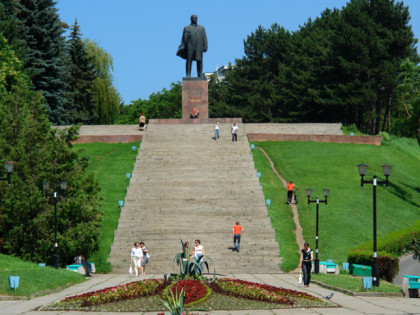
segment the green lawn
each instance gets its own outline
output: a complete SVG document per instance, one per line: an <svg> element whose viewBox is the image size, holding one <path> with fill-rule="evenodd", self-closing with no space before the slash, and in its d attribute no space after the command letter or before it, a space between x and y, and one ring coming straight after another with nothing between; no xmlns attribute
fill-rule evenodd
<svg viewBox="0 0 420 315"><path fill-rule="evenodd" d="M356 165L362 163L369 164L368 174L365 179L371 179L375 173L380 180L384 178L381 165L390 164L394 165L390 178L390 186L388 190L381 186L377 188L378 237L411 225L420 218L420 149L415 139L393 139L380 146L347 144L305 142L252 142L264 149L273 161L277 170L287 181L291 180L301 188L298 194L300 202L298 207L300 219L305 239L309 242L311 247L315 248L315 204L307 206L305 188L313 188L313 197L319 196L322 200L322 189L330 188L330 195L327 206L321 203L320 208L319 239L320 260L332 259L339 263L347 260L347 250L359 244L373 240L372 217L372 185L366 185L362 190ZM264 162L258 151L254 150L254 158L257 170L262 172L262 181L267 199L273 199L270 213L280 246L281 256L287 260L295 262L294 258L285 257L295 245L286 244L291 237L283 234L293 233L290 228L278 228L286 223L281 221L289 221L288 212L284 210L286 199L286 191L278 180L276 184L266 186L266 182L274 175ZM286 270L291 267L288 264Z"/></svg>
<svg viewBox="0 0 420 315"><path fill-rule="evenodd" d="M385 281L381 278L379 287L373 287L369 290L364 289L362 279L361 277L355 277L351 275L347 274L332 275L319 273L320 274L312 274L311 278L318 281L333 287L345 289L354 292L392 292L401 293L401 287Z"/></svg>
<svg viewBox="0 0 420 315"><path fill-rule="evenodd" d="M283 190L279 193L281 184L280 180L272 170L270 165L267 159L260 150L254 149L252 152L256 168L262 175L260 178L260 182L263 188L265 198L271 200L271 204L268 209L268 212L271 218L272 225L276 235L276 240L279 244L280 250L280 255L283 259L281 267L283 271L289 272L298 266L299 260L298 247L295 238L294 232L296 228L293 219L293 214L290 207L285 202Z"/></svg>
<svg viewBox="0 0 420 315"><path fill-rule="evenodd" d="M23 261L17 258L0 254L0 295L9 295L24 296L39 295L58 288L67 287L85 280L85 277L81 274L63 269L55 269L52 267L40 267L34 263ZM8 276L19 276L19 285L16 292L9 287Z"/></svg>
<svg viewBox="0 0 420 315"><path fill-rule="evenodd" d="M111 272L111 265L106 261L110 254L110 250L114 237L114 232L117 227L120 214L120 209L118 203L119 200L124 200L129 182L125 173L132 173L139 146L139 142L134 143L100 143L78 144L74 145L75 149L83 149L82 156L89 156L89 162L88 171L93 173L98 180L101 190L100 194L102 199L101 204L101 209L105 215L102 224L102 233L100 239L100 249L88 259L94 262L97 272ZM132 151L132 146L136 146L136 151Z"/></svg>

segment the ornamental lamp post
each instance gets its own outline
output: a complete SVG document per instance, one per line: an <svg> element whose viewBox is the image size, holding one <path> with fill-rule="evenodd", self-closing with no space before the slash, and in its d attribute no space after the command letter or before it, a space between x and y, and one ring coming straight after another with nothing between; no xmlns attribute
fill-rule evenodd
<svg viewBox="0 0 420 315"><path fill-rule="evenodd" d="M320 200L317 196L315 200L311 200L310 197L311 197L313 192L312 189L308 188L307 190L306 188L306 193L308 200L308 205L310 205L310 203L316 203L316 248L314 264L314 273L317 274L319 273L319 261L318 256L319 250L318 246L319 236L319 204L324 202L327 206L327 201L329 194L329 189L323 189L323 194L325 198L324 200Z"/></svg>
<svg viewBox="0 0 420 315"><path fill-rule="evenodd" d="M372 285L378 287L380 282L379 277L380 277L379 268L377 261L377 222L376 189L377 184L385 184L387 189L389 184L388 177L391 175L392 165L388 164L382 165L383 172L386 179L385 181L378 181L376 175L374 175L372 180L364 180L364 177L367 173L368 165L364 164L357 165L359 173L361 177L361 188L363 188L365 184L373 184L373 257L372 276L373 280L372 281Z"/></svg>
<svg viewBox="0 0 420 315"><path fill-rule="evenodd" d="M4 164L5 169L7 173L7 177L0 177L0 181L7 181L9 187L11 184L11 174L13 171L14 166L14 162L10 161L6 161Z"/></svg>
<svg viewBox="0 0 420 315"><path fill-rule="evenodd" d="M54 251L53 258L54 264L54 268L58 269L59 267L59 261L58 240L58 232L57 211L57 205L58 201L57 196L58 195L65 197L65 191L67 188L67 182L65 181L61 181L60 184L61 193L58 193L55 191L51 193L48 192L50 188L50 183L48 182L44 182L43 185L43 189L45 192L45 197L50 199L49 200L50 204L54 204L54 212L55 232L55 236Z"/></svg>

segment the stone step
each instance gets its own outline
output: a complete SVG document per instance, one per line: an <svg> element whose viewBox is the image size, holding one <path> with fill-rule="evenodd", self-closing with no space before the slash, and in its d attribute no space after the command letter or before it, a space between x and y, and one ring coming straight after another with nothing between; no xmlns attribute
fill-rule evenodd
<svg viewBox="0 0 420 315"><path fill-rule="evenodd" d="M250 146L244 134L239 134L237 143L231 143L230 126L226 125L221 131L221 138L216 141L212 140L213 132L213 124L190 126L151 125L144 134L130 182L111 250L110 260L114 272L126 273L128 269L129 254L134 241L144 240L152 256L147 271L166 272L173 270L172 259L180 249L180 235L185 240L201 239L207 255L215 259L216 269L234 272L280 272L279 248L268 216L264 198L250 152ZM240 221L245 230L241 243L241 253L233 253L228 248L232 246L232 227L236 219ZM240 125L240 132L245 132L245 126Z"/></svg>

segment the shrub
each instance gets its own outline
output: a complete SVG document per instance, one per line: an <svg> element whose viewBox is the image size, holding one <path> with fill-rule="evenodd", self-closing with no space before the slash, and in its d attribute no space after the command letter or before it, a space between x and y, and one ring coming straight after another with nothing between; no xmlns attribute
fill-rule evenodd
<svg viewBox="0 0 420 315"><path fill-rule="evenodd" d="M381 250L378 254L377 262L379 267L380 276L390 282L392 281L394 277L398 274L399 268L399 258L395 255ZM363 265L372 266L373 262L373 258L371 250L361 249L356 249L354 250L350 250L348 254L348 262L351 264L358 264Z"/></svg>
<svg viewBox="0 0 420 315"><path fill-rule="evenodd" d="M420 221L417 221L415 224L407 228L387 234L383 237L378 238L377 243L377 247L378 251L383 251L397 255L403 255L406 251L406 246L412 239L412 232L416 232L420 235ZM368 242L360 245L354 248L354 250L373 250L373 246L372 242Z"/></svg>

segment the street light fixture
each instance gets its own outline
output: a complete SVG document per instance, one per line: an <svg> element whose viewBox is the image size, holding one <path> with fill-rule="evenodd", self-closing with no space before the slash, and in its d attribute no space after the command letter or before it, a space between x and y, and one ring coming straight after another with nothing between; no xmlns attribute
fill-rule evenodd
<svg viewBox="0 0 420 315"><path fill-rule="evenodd" d="M54 266L57 270L59 267L59 261L58 240L58 232L57 211L58 195L59 195L63 197L65 196L65 191L67 188L67 182L65 181L60 181L60 187L61 191L62 192L58 193L55 191L51 193L48 192L50 187L50 183L48 182L44 182L43 185L43 189L45 192L45 197L49 199L50 203L54 205L54 211L55 231L55 235L54 254L53 256Z"/></svg>
<svg viewBox="0 0 420 315"><path fill-rule="evenodd" d="M11 184L11 174L13 171L14 166L14 162L10 161L6 161L4 164L5 169L7 173L7 177L0 177L0 181L7 181L9 187Z"/></svg>
<svg viewBox="0 0 420 315"><path fill-rule="evenodd" d="M382 165L383 172L386 179L385 181L378 181L376 175L374 175L372 180L364 180L364 176L366 175L367 171L368 165L364 164L357 165L359 172L360 177L361 175L361 188L365 184L373 184L373 255L372 278L373 278L372 285L379 287L379 279L380 275L379 271L379 267L377 263L377 217L376 194L376 186L379 184L385 184L387 189L389 185L388 177L391 175L392 165L388 164Z"/></svg>
<svg viewBox="0 0 420 315"><path fill-rule="evenodd" d="M310 203L316 203L316 250L315 255L316 253L314 264L314 273L317 274L319 273L319 262L318 255L319 251L318 247L319 233L319 204L324 202L327 206L327 201L329 194L330 189L323 189L323 194L325 198L324 200L320 200L317 196L315 200L310 200L310 196L311 197L313 192L312 189L308 188L307 190L306 188L306 193L308 200L308 205L310 205Z"/></svg>

